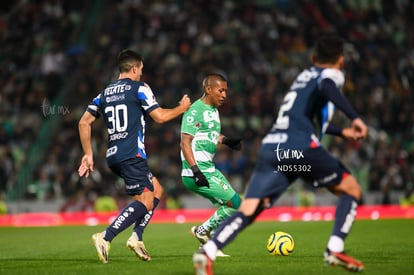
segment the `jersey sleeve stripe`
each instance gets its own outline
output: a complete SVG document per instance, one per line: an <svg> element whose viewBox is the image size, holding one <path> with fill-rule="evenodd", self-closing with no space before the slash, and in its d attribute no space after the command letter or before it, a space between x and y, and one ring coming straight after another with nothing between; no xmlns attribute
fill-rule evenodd
<svg viewBox="0 0 414 275"><path fill-rule="evenodd" d="M137 98L140 100L146 100L147 98L147 97L144 92L139 92L138 90L137 94Z"/></svg>
<svg viewBox="0 0 414 275"><path fill-rule="evenodd" d="M334 104L330 102L328 102L322 109L322 116L321 123L322 127L321 131L321 135L326 132L326 130L333 115L335 108Z"/></svg>
<svg viewBox="0 0 414 275"><path fill-rule="evenodd" d="M88 104L87 111L90 113L94 116L97 117L99 116L98 110L98 106L94 105L95 104L90 104L89 106Z"/></svg>

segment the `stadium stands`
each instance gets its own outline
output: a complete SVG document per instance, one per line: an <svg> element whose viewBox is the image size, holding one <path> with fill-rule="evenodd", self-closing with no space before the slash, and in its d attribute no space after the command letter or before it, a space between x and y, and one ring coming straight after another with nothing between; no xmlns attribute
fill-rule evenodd
<svg viewBox="0 0 414 275"><path fill-rule="evenodd" d="M413 19L414 5L413 1L336 1L330 6L302 0L251 1L94 1L90 4L79 1L53 1L19 2L0 18L1 47L0 100L0 156L2 180L0 186L10 199L26 198L47 200L59 198L70 199L68 203L81 200L88 202L101 195L116 195L122 203L122 184L108 171L104 158L105 132L95 131L94 142L95 148L96 176L87 180L78 179L76 172L81 155L77 131L77 122L88 103L104 84L117 76L113 61L117 52L123 48L134 48L144 55L144 78L152 87L161 105L174 106L183 93L189 93L192 99L197 98L201 90L197 84L206 72L221 71L229 78L229 99L221 110L223 133L244 137L243 154L220 149L217 156L219 164L241 192L248 179L262 134L271 124L276 105L281 99L296 72L308 64L314 37L323 32L339 32L349 43L346 54L348 61L344 91L370 126L371 133L368 141L353 143L334 138L327 138L324 142L350 166L366 191L383 191L377 201L384 203L399 203L387 195L394 190L412 189L414 164L414 114L412 116L414 75L414 46ZM180 182L179 137L180 119L164 125L149 123L146 141L151 167L165 188L168 197L178 200L185 191ZM56 121L42 140L45 147L34 161L28 162L29 153L37 143L40 131L52 116ZM18 177L23 174L21 186L17 186ZM93 14L95 19L88 25L88 20ZM85 39L85 26L90 26ZM342 123L343 117L334 118Z"/></svg>

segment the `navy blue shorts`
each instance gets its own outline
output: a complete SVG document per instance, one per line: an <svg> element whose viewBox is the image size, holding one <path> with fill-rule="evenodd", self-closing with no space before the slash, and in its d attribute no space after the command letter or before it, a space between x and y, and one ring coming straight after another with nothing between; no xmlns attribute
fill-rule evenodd
<svg viewBox="0 0 414 275"><path fill-rule="evenodd" d="M141 158L132 158L134 159L129 159L117 164L111 166L110 168L115 174L119 176L123 179L125 183L126 193L131 196L136 195L140 195L146 190L154 191L152 180L153 177L149 167L146 160Z"/></svg>
<svg viewBox="0 0 414 275"><path fill-rule="evenodd" d="M257 163L249 182L245 196L247 198L264 198L269 197L273 202L283 194L283 193L296 179L301 178L307 183L315 187L327 187L339 184L350 172L339 160L334 157L322 147L311 149L302 150L282 149L277 147L277 144L263 144L260 150Z"/></svg>

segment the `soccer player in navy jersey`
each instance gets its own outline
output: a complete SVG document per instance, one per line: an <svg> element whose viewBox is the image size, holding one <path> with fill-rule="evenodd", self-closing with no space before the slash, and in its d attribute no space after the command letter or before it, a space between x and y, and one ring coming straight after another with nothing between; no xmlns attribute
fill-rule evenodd
<svg viewBox="0 0 414 275"><path fill-rule="evenodd" d="M344 64L344 56L343 51L344 41L336 36L330 35L320 37L316 43L312 59L313 65L300 73L291 86L285 96L274 125L263 139L255 168L246 190L245 197L238 211L224 221L217 230L212 239L202 246L193 256L193 263L197 274L213 274L213 262L216 257L216 251L227 245L246 227L251 224L264 209L270 207L287 189L296 179L301 178L306 182L316 187L325 187L338 197L333 229L324 254L324 261L331 265L340 265L351 271L361 271L365 268L361 262L344 253L344 242L352 227L356 214L358 203L361 198L361 188L355 178L345 166L322 147L319 140L323 134L331 134L354 140L366 138L368 133L368 128L341 92L344 81L344 75L341 70ZM335 108L341 109L351 121L350 127L342 128L329 123Z"/></svg>
<svg viewBox="0 0 414 275"><path fill-rule="evenodd" d="M161 108L148 84L140 81L143 67L143 59L140 54L128 49L120 52L117 59L118 66L120 73L118 79L107 86L94 98L83 115L79 122L80 139L84 153L78 172L80 176L87 176L94 170L93 152L91 142L91 125L99 116L103 117L108 133L108 147L106 153L107 164L114 173L123 178L125 185L126 193L132 197L132 202L123 209L115 220L108 226L104 232L94 234L92 238L100 260L105 264L109 261L108 255L111 241L121 232L135 223L132 235L127 242L127 247L132 250L137 257L146 261L151 259L142 241L143 231L160 199L162 188L151 172L147 162L147 156L144 143L146 119L148 115L158 123L163 123L173 119L185 112L191 105L190 99L185 94L181 99L177 107L169 109Z"/></svg>

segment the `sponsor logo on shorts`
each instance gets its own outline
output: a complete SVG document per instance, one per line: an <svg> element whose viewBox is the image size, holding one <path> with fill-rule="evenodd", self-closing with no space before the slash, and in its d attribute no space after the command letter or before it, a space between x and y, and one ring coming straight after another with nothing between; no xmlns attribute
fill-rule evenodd
<svg viewBox="0 0 414 275"><path fill-rule="evenodd" d="M338 174L335 172L329 175L324 177L317 180L318 182L319 183L324 184L322 183L326 183L338 177Z"/></svg>
<svg viewBox="0 0 414 275"><path fill-rule="evenodd" d="M126 185L126 189L128 190L132 190L140 187L140 184L135 184L137 185Z"/></svg>
<svg viewBox="0 0 414 275"><path fill-rule="evenodd" d="M108 148L106 152L106 157L112 156L113 155L117 153L117 146L113 146L109 148Z"/></svg>

